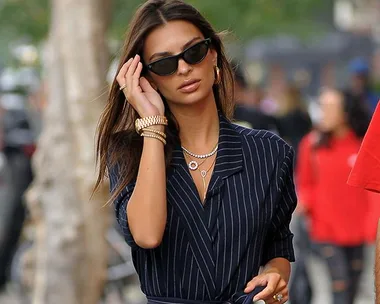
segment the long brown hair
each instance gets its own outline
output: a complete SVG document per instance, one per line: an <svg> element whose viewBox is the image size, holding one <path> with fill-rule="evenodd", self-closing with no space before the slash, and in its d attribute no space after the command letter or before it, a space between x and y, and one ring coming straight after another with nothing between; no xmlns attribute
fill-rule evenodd
<svg viewBox="0 0 380 304"><path fill-rule="evenodd" d="M218 109L226 118L231 119L233 112L233 75L222 44L221 38L214 30L210 24L194 7L179 0L149 0L138 9L130 24L118 69L119 72L125 62L137 54L142 55L145 38L153 29L170 21L177 20L182 20L190 22L198 28L206 38L211 38L213 47L217 53L217 64L220 70L221 82L213 86L213 90ZM134 125L135 120L140 117L131 105L127 102L123 93L119 89L119 85L115 79L112 85L107 103L100 119L97 132L97 155L96 159L99 169L95 190L99 187L110 168L117 165L119 180L110 200L111 201L132 181L136 178L142 151L143 142L141 137L135 132ZM165 105L165 115L168 119L168 125L166 129L167 137L167 144L165 148L166 165L170 164L171 158L171 152L179 130L175 119L166 103L165 96L161 96Z"/></svg>

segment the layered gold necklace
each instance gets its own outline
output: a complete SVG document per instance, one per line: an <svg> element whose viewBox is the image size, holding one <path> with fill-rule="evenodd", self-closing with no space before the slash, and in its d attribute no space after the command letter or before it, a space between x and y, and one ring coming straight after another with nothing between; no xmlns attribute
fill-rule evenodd
<svg viewBox="0 0 380 304"><path fill-rule="evenodd" d="M214 149L209 153L205 154L195 154L183 147L182 148L185 153L187 155L197 159L202 159L202 161L198 163L198 161L194 160L192 160L188 162L188 166L191 171L196 171L197 169L200 173L202 179L203 187L203 201L205 200L206 196L206 178L208 173L211 169L216 161L216 156L210 166L210 167L205 170L201 170L200 168L207 159L213 156L217 153L218 145L216 145Z"/></svg>
<svg viewBox="0 0 380 304"><path fill-rule="evenodd" d="M218 145L218 143L213 150L209 153L205 154L196 154L186 149L186 148L182 146L183 151L188 155L194 157L192 158L202 159L204 160L201 164L208 158L212 156L217 153ZM197 170L199 166L198 162L194 160L193 160L188 163L188 165L189 169L193 171Z"/></svg>

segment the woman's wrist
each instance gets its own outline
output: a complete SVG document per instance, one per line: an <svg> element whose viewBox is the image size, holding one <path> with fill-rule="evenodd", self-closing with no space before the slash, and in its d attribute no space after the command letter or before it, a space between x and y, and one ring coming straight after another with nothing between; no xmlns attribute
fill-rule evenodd
<svg viewBox="0 0 380 304"><path fill-rule="evenodd" d="M143 129L150 128L156 126L164 126L168 125L168 122L166 117L165 116L161 116L155 115L157 116L150 116L142 118L136 119L135 124L135 128L137 133L141 135Z"/></svg>
<svg viewBox="0 0 380 304"><path fill-rule="evenodd" d="M288 282L290 275L290 262L287 260L283 258L275 258L267 263L264 267L262 271L262 273L267 274L272 273L276 273L280 275L282 279L283 279L287 282Z"/></svg>
<svg viewBox="0 0 380 304"><path fill-rule="evenodd" d="M163 125L152 125L154 126L150 126L149 129L151 129L161 132L165 132L165 126Z"/></svg>

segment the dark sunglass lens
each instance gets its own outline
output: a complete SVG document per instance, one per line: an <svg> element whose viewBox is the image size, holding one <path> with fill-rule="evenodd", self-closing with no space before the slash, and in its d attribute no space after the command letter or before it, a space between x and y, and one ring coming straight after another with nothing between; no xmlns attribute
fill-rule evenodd
<svg viewBox="0 0 380 304"><path fill-rule="evenodd" d="M175 58L165 58L167 59L163 59L156 62L151 65L151 71L157 74L162 76L167 75L169 75L175 72L177 68L177 59Z"/></svg>
<svg viewBox="0 0 380 304"><path fill-rule="evenodd" d="M204 59L206 55L208 50L208 46L205 42L195 45L187 50L184 54L184 58L186 62L190 64L194 64L198 63Z"/></svg>

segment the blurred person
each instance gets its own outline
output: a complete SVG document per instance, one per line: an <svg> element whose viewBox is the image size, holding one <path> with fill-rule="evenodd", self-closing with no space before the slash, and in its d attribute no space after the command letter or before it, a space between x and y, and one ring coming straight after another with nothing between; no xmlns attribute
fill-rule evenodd
<svg viewBox="0 0 380 304"><path fill-rule="evenodd" d="M258 110L260 110L262 100L264 99L265 95L265 93L262 86L258 84L253 84L251 87L247 88L247 94L249 97L248 102L248 106L250 106Z"/></svg>
<svg viewBox="0 0 380 304"><path fill-rule="evenodd" d="M108 102L99 123L97 153L100 164L97 186L101 183L108 171L112 196L109 201L114 201L116 215L127 242L132 248L133 262L140 279L142 289L150 304L157 303L203 304L210 303L251 303L257 286L267 286L254 297L269 303L285 303L288 299L287 283L290 275L290 261L294 260L291 232L289 228L292 213L297 205L292 176L293 149L273 133L243 128L229 122L233 112L233 75L220 38L209 24L195 8L179 0L149 0L140 7L132 20L116 78L113 83Z"/></svg>
<svg viewBox="0 0 380 304"><path fill-rule="evenodd" d="M3 177L3 187L2 191L6 192L0 206L0 243L0 288L6 285L10 275L10 265L20 237L26 213L23 195L33 179L31 160L32 155L35 149L35 139L26 109L15 105L19 99L23 100L24 97L10 94L2 94L1 99L2 113L0 121L2 135L1 138L1 151L4 155L3 172L6 176Z"/></svg>
<svg viewBox="0 0 380 304"><path fill-rule="evenodd" d="M252 106L253 103L251 99L253 99L248 89L248 85L245 77L244 72L239 63L233 61L231 64L234 75L234 91L235 101L234 122L237 124L247 128L269 130L273 132L278 134L278 128L276 119L272 116L264 114L258 109Z"/></svg>
<svg viewBox="0 0 380 304"><path fill-rule="evenodd" d="M326 261L332 281L333 304L352 304L356 296L363 266L364 245L366 241L366 230L365 226L368 209L368 196L364 190L350 187L345 183L355 161L361 142L369 123L369 115L360 98L349 93L330 88L322 91L320 96L321 116L321 121L318 127L318 131L314 131L306 136L300 143L297 167L297 187L300 203L305 213L310 219L310 236L322 258Z"/></svg>
<svg viewBox="0 0 380 304"><path fill-rule="evenodd" d="M300 91L297 87L293 85L289 85L285 90L283 96L279 102L278 109L276 114L280 133L281 137L285 139L294 149L297 155L298 146L302 138L308 133L309 133L312 127L312 123L308 112L306 103L303 99Z"/></svg>
<svg viewBox="0 0 380 304"><path fill-rule="evenodd" d="M372 204L370 209L371 209L370 215L373 221L371 221L371 235L376 220L377 224L376 251L375 256L375 277L376 299L376 304L380 304L380 223L379 219L380 193L380 144L379 140L380 136L380 103L376 109L367 132L362 143L357 159L348 179L348 184L352 186L363 188L375 193L373 197L377 199L376 204Z"/></svg>
<svg viewBox="0 0 380 304"><path fill-rule="evenodd" d="M300 90L292 84L286 87L283 97L279 101L277 113L277 117L280 135L294 148L297 162L297 156L298 146L301 140L312 129L312 123L308 113L306 104L302 97ZM312 288L310 278L307 271L307 260L311 247L306 219L303 214L298 212L294 222L295 236L295 246L297 259L293 268L293 272L290 284L290 297L293 304L306 304L311 303L312 297Z"/></svg>
<svg viewBox="0 0 380 304"><path fill-rule="evenodd" d="M352 94L362 97L366 101L367 105L372 112L374 111L378 102L379 98L378 94L375 93L371 85L371 74L370 67L367 61L363 58L358 57L351 61L349 65L349 70L351 75L350 82L350 89Z"/></svg>

